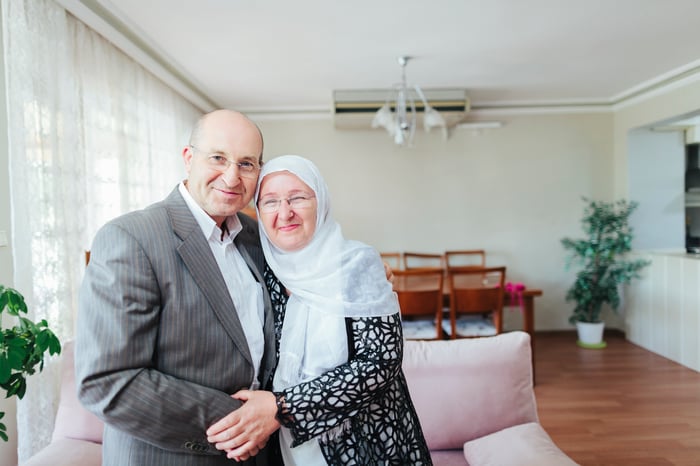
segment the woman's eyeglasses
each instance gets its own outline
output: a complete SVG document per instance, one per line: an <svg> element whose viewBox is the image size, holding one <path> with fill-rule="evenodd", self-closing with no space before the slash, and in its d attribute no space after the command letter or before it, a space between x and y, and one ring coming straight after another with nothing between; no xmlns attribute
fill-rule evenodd
<svg viewBox="0 0 700 466"><path fill-rule="evenodd" d="M282 202L285 200L291 209L300 209L309 208L313 206L315 198L314 196L302 195L297 195L293 197L285 199L278 199L270 198L264 199L258 202L258 208L261 213L271 213L278 212Z"/></svg>

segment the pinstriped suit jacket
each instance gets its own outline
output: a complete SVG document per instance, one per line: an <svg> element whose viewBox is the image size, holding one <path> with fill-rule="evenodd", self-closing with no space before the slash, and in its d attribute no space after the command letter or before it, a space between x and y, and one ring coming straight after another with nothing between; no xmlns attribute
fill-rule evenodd
<svg viewBox="0 0 700 466"><path fill-rule="evenodd" d="M103 464L123 466L237 465L215 450L206 440L205 430L212 423L241 405L229 395L252 384L254 369L244 333L226 286L206 239L177 188L163 201L113 220L99 230L91 248L91 257L80 292L75 353L79 398L86 407L105 421ZM263 281L264 257L260 247L256 222L239 214L243 228L234 242L259 283L263 285L265 300L265 352L260 373L263 387L270 378L275 359L273 319L269 296ZM264 452L246 464L267 464Z"/></svg>

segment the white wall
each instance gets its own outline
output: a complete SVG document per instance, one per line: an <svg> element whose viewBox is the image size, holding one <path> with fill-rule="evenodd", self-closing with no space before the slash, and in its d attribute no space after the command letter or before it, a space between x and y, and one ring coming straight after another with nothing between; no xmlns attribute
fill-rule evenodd
<svg viewBox="0 0 700 466"><path fill-rule="evenodd" d="M0 17L0 232L5 232L10 242L12 240L10 236L11 226L9 180L9 167L7 130L8 124L7 114L5 78L3 46L2 21ZM7 443L0 440L0 466L12 466L17 464L16 398L5 399L3 394L0 398L0 411L5 412L5 417L1 420L7 427L7 433L10 439ZM11 287L14 282L11 248L0 246L0 283Z"/></svg>
<svg viewBox="0 0 700 466"><path fill-rule="evenodd" d="M667 91L645 99L636 103L629 103L618 109L614 114L614 191L616 197L629 196L629 172L628 172L630 152L628 145L630 141L630 131L649 126L662 121L667 121L697 112L700 108L700 76L693 76L684 82L677 84Z"/></svg>
<svg viewBox="0 0 700 466"><path fill-rule="evenodd" d="M616 198L630 196L630 190L635 182L630 177L630 163L635 157L636 151L630 149L634 147L636 138L630 135L636 134L637 130L662 122L666 122L697 112L700 107L700 76L692 76L686 79L658 92L654 95L646 96L636 102L628 102L616 109L614 116L614 169L613 188ZM606 320L608 324L621 328L625 328L625 309L621 316ZM677 225L664 225L664 227L671 229Z"/></svg>
<svg viewBox="0 0 700 466"><path fill-rule="evenodd" d="M629 131L628 144L628 172L629 198L639 202L639 206L629 221L635 232L633 243L633 249L674 249L683 250L685 246L685 218L684 191L685 157L684 136L682 132L656 132L646 128Z"/></svg>
<svg viewBox="0 0 700 466"><path fill-rule="evenodd" d="M326 179L332 196L334 213L347 237L364 241L381 250L441 252L447 249L483 248L487 250L487 263L508 266L507 281L521 281L530 287L543 289L544 295L536 300L536 326L538 330L569 329L568 318L571 305L564 302L565 291L573 280L574 271L564 271L564 253L559 241L563 236L580 236L581 196L606 199L612 194L612 114L572 114L499 118L505 123L502 128L480 131L458 130L445 142L438 133L416 133L415 147L408 149L394 146L390 137L381 130L335 130L331 120L309 121L260 121L265 138L265 158L291 152L308 157L316 162Z"/></svg>

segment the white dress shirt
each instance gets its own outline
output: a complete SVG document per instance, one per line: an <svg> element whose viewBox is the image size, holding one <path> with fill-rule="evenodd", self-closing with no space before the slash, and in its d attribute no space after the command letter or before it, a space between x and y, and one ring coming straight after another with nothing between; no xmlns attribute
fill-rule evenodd
<svg viewBox="0 0 700 466"><path fill-rule="evenodd" d="M263 328L264 322L264 309L262 285L257 282L245 261L235 246L234 239L242 229L242 225L236 215L228 217L225 222L225 229L219 228L216 223L194 200L182 181L179 185L179 190L206 238L223 276L226 286L234 304L248 344L255 370L255 377L250 388L256 390L259 386L258 377L265 344Z"/></svg>

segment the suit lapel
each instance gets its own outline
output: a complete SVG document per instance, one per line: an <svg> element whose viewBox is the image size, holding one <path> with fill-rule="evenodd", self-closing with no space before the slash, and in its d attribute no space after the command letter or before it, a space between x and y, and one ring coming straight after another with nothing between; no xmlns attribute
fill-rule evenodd
<svg viewBox="0 0 700 466"><path fill-rule="evenodd" d="M178 252L194 280L206 298L223 327L246 360L252 365L252 359L246 338L236 310L222 275L205 237L180 193L176 188L166 200L166 204L172 223L174 232L183 241L178 248Z"/></svg>
<svg viewBox="0 0 700 466"><path fill-rule="evenodd" d="M246 261L251 270L256 277L263 285L262 275L265 265L264 255L259 240L259 235L257 230L254 226L254 221L239 213L238 218L243 228L234 241L238 250L243 254L243 250L247 253Z"/></svg>

